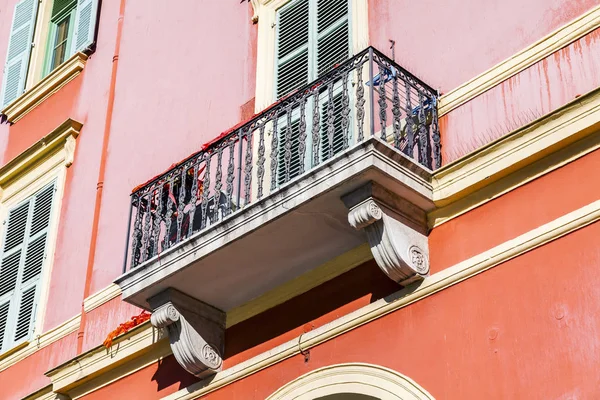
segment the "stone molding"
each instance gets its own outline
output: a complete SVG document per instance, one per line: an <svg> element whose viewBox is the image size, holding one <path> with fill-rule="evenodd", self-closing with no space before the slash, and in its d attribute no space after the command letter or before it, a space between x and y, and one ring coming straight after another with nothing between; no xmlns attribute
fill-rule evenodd
<svg viewBox="0 0 600 400"><path fill-rule="evenodd" d="M349 209L348 220L351 226L358 230L364 230L375 260L383 272L391 279L403 286L422 279L428 275L429 271L428 243L427 237L410 226L423 218L417 210L413 210L412 215L401 209L395 211L393 206L387 205L381 197L395 197L376 184L370 183L356 191L344 196L343 201ZM403 204L402 199L396 199L395 204Z"/></svg>
<svg viewBox="0 0 600 400"><path fill-rule="evenodd" d="M222 366L222 356L224 352L225 313L209 305L170 288L151 298L148 301L153 310L151 321L152 325L158 328L164 328L169 337L171 348L178 363L188 372L198 377L205 377L221 370Z"/></svg>

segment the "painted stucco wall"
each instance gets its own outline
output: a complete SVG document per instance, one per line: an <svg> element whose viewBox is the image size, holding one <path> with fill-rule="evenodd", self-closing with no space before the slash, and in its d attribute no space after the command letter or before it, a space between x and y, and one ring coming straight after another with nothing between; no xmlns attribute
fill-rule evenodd
<svg viewBox="0 0 600 400"><path fill-rule="evenodd" d="M333 362L360 361L380 363L411 376L439 398L450 398L456 393L467 399L474 391L512 397L516 386L547 380L550 375L561 373L566 377L543 388L543 398L557 397L571 386L582 399L592 393L594 381L589 356L577 353L576 338L593 350L598 346L592 333L598 327L585 316L597 313L598 303L590 296L598 282L590 278L582 290L566 285L584 277L597 264L596 253L576 252L577 261L566 259L565 252L592 242L599 229L596 225L466 282L458 286L317 348L309 366L297 356L207 398L245 398L245 390L266 395L293 378L313 368ZM148 3L128 0L125 12L102 202L90 294L104 288L121 273L130 190L198 149L201 145L249 115L246 105L255 96L256 26L250 23L251 5L234 0L178 0L176 13L168 2ZM388 38L396 40L396 61L434 87L447 92L598 4L600 0L456 1L452 2L371 0L369 12L370 43L390 55ZM44 329L55 327L81 311L97 184L120 2L103 0L96 49L82 74L13 125L0 124L0 159L4 164L70 117L83 123L73 165L68 171ZM493 139L487 132L529 110L545 114L599 84L599 32L595 32L445 116L443 127L443 151L447 162ZM432 272L439 271L598 198L597 185L579 184L586 171L599 166L600 154L595 153L435 229L430 236ZM48 383L42 373L76 355L76 334L72 335L0 373L0 387L24 379L17 392L0 392L0 399L20 397ZM99 345L107 333L138 310L115 299L90 313L85 328L83 351ZM522 376L511 370L500 380L487 379L469 389L469 373L485 370L500 377L510 363L546 364L560 359L566 370L527 369ZM228 367L295 335L304 328L296 327L271 340L244 347L227 360ZM17 0L0 0L0 60L4 59L14 4ZM107 387L144 383L172 361ZM335 314L336 318L370 300L350 300ZM406 357L391 359L393 353L406 354L402 343L428 343L425 349L412 345ZM562 303L569 312L563 323L551 314ZM531 352L534 347L553 349L546 360ZM529 321L537 322L536 330L552 332L545 336L527 332ZM488 341L490 330L498 328L498 347ZM560 267L565 263L577 267L573 276ZM391 343L386 355L376 349L381 343ZM559 186L572 195L552 197ZM160 387L148 386L149 393L164 393ZM175 383L164 386L170 391L182 388ZM512 218L525 212L530 218ZM97 399L111 392L99 391ZM432 367L425 359L436 360ZM366 344L353 350L357 342ZM447 313L434 312L446 307Z"/></svg>

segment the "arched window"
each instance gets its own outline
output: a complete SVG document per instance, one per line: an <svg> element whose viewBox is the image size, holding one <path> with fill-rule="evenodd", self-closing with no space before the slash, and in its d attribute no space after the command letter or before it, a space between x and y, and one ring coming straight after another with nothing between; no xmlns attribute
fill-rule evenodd
<svg viewBox="0 0 600 400"><path fill-rule="evenodd" d="M375 365L356 363L334 365L318 369L308 373L287 384L268 397L267 400L435 400L432 396L412 380L390 369Z"/></svg>

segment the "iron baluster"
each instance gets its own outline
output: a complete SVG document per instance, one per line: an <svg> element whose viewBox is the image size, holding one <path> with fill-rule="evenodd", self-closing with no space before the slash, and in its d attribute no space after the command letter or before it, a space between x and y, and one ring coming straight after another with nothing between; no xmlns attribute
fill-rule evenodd
<svg viewBox="0 0 600 400"><path fill-rule="evenodd" d="M357 99L356 103L357 111L356 109L358 134L357 137L358 142L361 142L364 138L364 121L365 113L364 106L365 102L364 95L363 79L362 74L363 65L365 61L360 61L357 66L357 87L356 91Z"/></svg>
<svg viewBox="0 0 600 400"><path fill-rule="evenodd" d="M202 183L202 191L201 214L201 218L200 229L204 229L206 227L208 219L208 206L210 195L210 180L211 168L210 164L212 155L208 150L205 154L205 170L204 177Z"/></svg>
<svg viewBox="0 0 600 400"><path fill-rule="evenodd" d="M150 194L146 194L146 199L143 231L142 242L142 247L144 250L142 261L146 261L149 257L150 253L149 254L150 238L151 215L150 208Z"/></svg>
<svg viewBox="0 0 600 400"><path fill-rule="evenodd" d="M306 140L307 137L306 132L306 120L305 111L306 101L306 97L302 97L300 101L300 111L299 134L298 152L299 162L299 174L303 174L305 169Z"/></svg>
<svg viewBox="0 0 600 400"><path fill-rule="evenodd" d="M292 136L292 107L290 103L286 110L286 127L284 141L284 181L282 182L287 183L290 179L291 162Z"/></svg>
<svg viewBox="0 0 600 400"><path fill-rule="evenodd" d="M274 112L273 123L273 128L271 146L271 161L270 165L271 179L271 192L277 188L277 178L278 156L279 149L278 138L278 114Z"/></svg>
<svg viewBox="0 0 600 400"><path fill-rule="evenodd" d="M342 98L342 125L343 145L343 149L347 149L349 147L349 143L350 129L349 131L350 123L350 102L348 88L348 73L344 72L343 77L342 83L343 87Z"/></svg>
<svg viewBox="0 0 600 400"><path fill-rule="evenodd" d="M426 166L430 169L432 168L431 157L431 152L429 144L429 138L425 114L425 106L424 97L420 90L419 93L419 110L418 114L419 126L419 161L421 164Z"/></svg>
<svg viewBox="0 0 600 400"><path fill-rule="evenodd" d="M433 103L431 108L432 122L432 131L433 151L433 155L435 163L434 168L440 168L442 163L441 150L441 138L439 129L437 109L437 100L434 96Z"/></svg>
<svg viewBox="0 0 600 400"><path fill-rule="evenodd" d="M238 158L237 163L238 167L237 182L237 199L236 204L238 208L241 208L241 192L242 176L243 142L243 138L245 129L243 128L238 130ZM216 209L220 207L218 197L216 197L215 204ZM234 145L235 148L235 142Z"/></svg>
<svg viewBox="0 0 600 400"><path fill-rule="evenodd" d="M393 125L394 146L396 149L400 149L401 133L401 119L400 102L398 85L398 81L395 76L392 83L393 97L392 103Z"/></svg>
<svg viewBox="0 0 600 400"><path fill-rule="evenodd" d="M182 167L181 175L180 180L178 202L176 219L177 223L177 229L176 242L180 242L181 238L181 233L182 223L184 218L185 198L185 191L186 173L187 167L183 166Z"/></svg>
<svg viewBox="0 0 600 400"><path fill-rule="evenodd" d="M412 158L414 151L414 139L415 131L412 106L410 85L406 81L404 82L406 93L406 110L407 116L406 118L407 144L404 151L406 155Z"/></svg>
<svg viewBox="0 0 600 400"><path fill-rule="evenodd" d="M162 216L161 217L162 207L162 202L163 186L162 184L158 186L157 192L152 192L157 194L155 210L154 217L153 242L153 246L152 256L156 256L158 254L159 250L160 232Z"/></svg>
<svg viewBox="0 0 600 400"><path fill-rule="evenodd" d="M371 46L369 49L369 94L370 94L369 98L369 102L370 110L369 109L370 117L370 135L374 137L375 131L375 126L374 115L375 111L374 102L374 70L373 72L374 54L373 49Z"/></svg>
<svg viewBox="0 0 600 400"><path fill-rule="evenodd" d="M214 189L215 193L221 193L223 183L222 182L222 161L223 151L226 144L220 144L217 150L217 165L215 175L215 182ZM223 212L227 214L229 210L227 209ZM203 219L207 215L203 214Z"/></svg>
<svg viewBox="0 0 600 400"><path fill-rule="evenodd" d="M199 178L198 163L194 163L192 169L192 184L190 196L190 208L188 212L189 217L188 236L189 238L193 233L194 222L196 209L197 208L196 204L198 200L198 182Z"/></svg>
<svg viewBox="0 0 600 400"><path fill-rule="evenodd" d="M245 167L244 174L245 172L244 181L244 206L248 205L251 200L250 192L252 175L252 156L253 134L253 130L248 130L245 135L247 140L246 151ZM241 140L239 144L243 143Z"/></svg>
<svg viewBox="0 0 600 400"><path fill-rule="evenodd" d="M136 198L138 201L133 233L132 238L132 247L131 266L135 267L139 264L140 260L141 252L141 241L142 237L141 222L141 196L137 195L132 197L132 206Z"/></svg>
<svg viewBox="0 0 600 400"><path fill-rule="evenodd" d="M163 247L163 251L169 248L171 244L171 230L173 210L174 203L173 201L174 197L173 190L173 180L171 179L167 181L168 187L167 209L165 215L165 222L166 230Z"/></svg>
<svg viewBox="0 0 600 400"><path fill-rule="evenodd" d="M226 208L225 215L229 215L232 211L233 198L234 174L235 170L234 161L235 145L235 141L231 140L228 146L229 157L228 164L226 183ZM218 207L219 198L221 193L215 190L215 194L214 198L215 208Z"/></svg>
<svg viewBox="0 0 600 400"><path fill-rule="evenodd" d="M261 123L259 130L259 137L258 158L257 165L258 163L257 175L258 187L257 194L257 198L260 199L263 194L263 183L265 171L264 165L266 160L265 157L265 144L264 137L265 123Z"/></svg>
<svg viewBox="0 0 600 400"><path fill-rule="evenodd" d="M334 126L335 118L335 108L333 94L334 84L332 80L328 85L327 121L327 148L324 152L326 151L327 159L331 158L334 153L334 148L333 143L335 135L335 124Z"/></svg>
<svg viewBox="0 0 600 400"><path fill-rule="evenodd" d="M319 93L318 89L313 92L313 101L312 134L312 156L313 160L312 165L313 167L319 164L319 155L320 133L320 121L319 98Z"/></svg>
<svg viewBox="0 0 600 400"><path fill-rule="evenodd" d="M386 70L387 69L378 62L378 68L380 77L379 82L379 98L378 102L381 130L381 139L385 141L387 140L386 128L387 124L387 104L385 84L386 84L384 75Z"/></svg>

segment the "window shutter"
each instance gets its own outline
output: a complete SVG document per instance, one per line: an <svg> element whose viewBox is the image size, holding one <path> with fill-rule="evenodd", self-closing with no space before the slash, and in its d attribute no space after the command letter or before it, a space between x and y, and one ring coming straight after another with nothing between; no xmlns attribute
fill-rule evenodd
<svg viewBox="0 0 600 400"><path fill-rule="evenodd" d="M335 65L347 60L350 55L349 14L349 0L317 0L317 71L319 76L332 69Z"/></svg>
<svg viewBox="0 0 600 400"><path fill-rule="evenodd" d="M18 97L24 91L34 31L38 5L38 0L22 0L15 6L4 71L1 98L2 107L6 106Z"/></svg>
<svg viewBox="0 0 600 400"><path fill-rule="evenodd" d="M0 349L7 348L29 338L34 326L36 309L44 261L46 256L47 236L53 204L55 188L54 182L41 190L25 202L9 211L3 251L2 261L0 265Z"/></svg>
<svg viewBox="0 0 600 400"><path fill-rule="evenodd" d="M54 0L53 6L52 9L52 14L51 18L53 19L60 15L62 12L70 8L77 0Z"/></svg>
<svg viewBox="0 0 600 400"><path fill-rule="evenodd" d="M75 21L75 31L70 54L74 54L78 52L83 52L94 43L99 2L96 0L78 0Z"/></svg>
<svg viewBox="0 0 600 400"><path fill-rule="evenodd" d="M280 98L299 88L308 83L309 75L309 0L297 0L279 10L277 14L276 57L277 62L276 97Z"/></svg>

